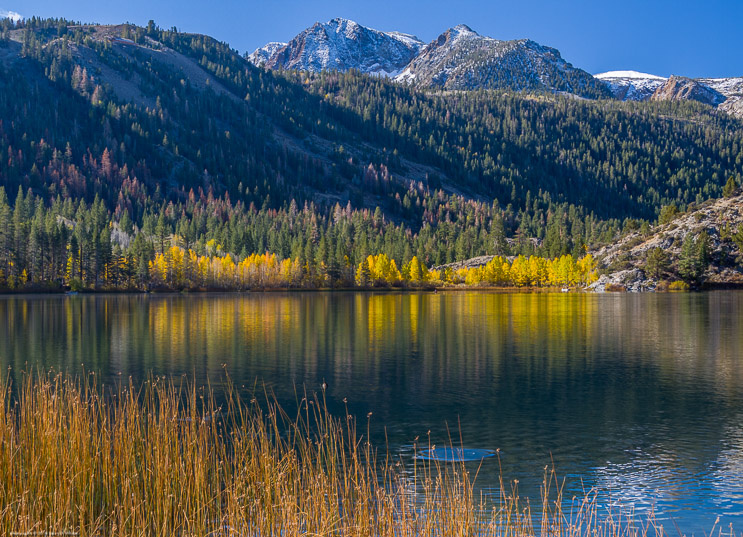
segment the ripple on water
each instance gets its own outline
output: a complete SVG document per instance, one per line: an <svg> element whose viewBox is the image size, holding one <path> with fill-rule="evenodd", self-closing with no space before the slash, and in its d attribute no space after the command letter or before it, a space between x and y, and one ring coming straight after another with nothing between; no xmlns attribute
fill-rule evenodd
<svg viewBox="0 0 743 537"><path fill-rule="evenodd" d="M444 462L465 462L478 461L496 456L496 452L492 450L472 448L454 447L444 447L440 448L434 448L423 450L415 457L422 460L428 460Z"/></svg>

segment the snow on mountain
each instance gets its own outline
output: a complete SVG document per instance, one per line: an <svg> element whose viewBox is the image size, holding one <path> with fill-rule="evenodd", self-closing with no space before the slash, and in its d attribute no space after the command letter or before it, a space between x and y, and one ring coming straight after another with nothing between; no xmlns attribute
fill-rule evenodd
<svg viewBox="0 0 743 537"><path fill-rule="evenodd" d="M365 73L387 76L393 76L400 72L418 53L425 44L416 37L396 32L387 33L368 28L346 19L337 18L325 23L317 23L299 34L286 45L276 49L265 59L265 67L272 68L306 70L316 72L327 70L345 71L351 69L357 69ZM257 64L263 56L259 54L264 48L254 53L256 57L250 61Z"/></svg>
<svg viewBox="0 0 743 537"><path fill-rule="evenodd" d="M262 66L279 50L286 46L288 43L275 42L271 42L259 48L247 57L250 62L257 66Z"/></svg>
<svg viewBox="0 0 743 537"><path fill-rule="evenodd" d="M300 33L288 43L269 43L247 56L251 63L273 69L291 69L312 71L356 69L367 74L390 77L397 81L417 86L454 90L486 89L493 88L520 90L552 91L590 98L613 97L620 100L633 101L672 99L691 99L710 104L735 115L743 117L743 78L689 79L682 77L666 77L630 70L610 71L593 76L565 61L557 50L527 39L505 41L483 36L462 24L449 29L427 45L415 36L398 32L380 32L347 19L337 18L325 23L317 23Z"/></svg>
<svg viewBox="0 0 743 537"><path fill-rule="evenodd" d="M612 71L595 75L595 77L606 84L614 97L620 100L639 101L648 100L654 93L654 92L666 82L666 78L655 75L628 70L622 71Z"/></svg>
<svg viewBox="0 0 743 537"><path fill-rule="evenodd" d="M489 88L545 90L565 92L587 97L609 96L605 86L587 73L574 67L563 59L557 50L526 39L509 41L503 41L480 35L465 25L459 25L446 31L430 44L397 76L395 80L421 86L458 90Z"/></svg>
<svg viewBox="0 0 743 537"><path fill-rule="evenodd" d="M638 101L651 100L694 100L715 106L734 115L743 117L743 77L731 78L705 78L693 79L675 76L666 78L655 75L633 71L611 71L595 75L596 78L607 84L615 98L622 100Z"/></svg>
<svg viewBox="0 0 743 537"><path fill-rule="evenodd" d="M743 119L743 77L732 77L730 78L708 78L697 79L698 82L709 87L725 97L725 101L720 104L717 108Z"/></svg>
<svg viewBox="0 0 743 537"><path fill-rule="evenodd" d="M394 31L392 32L386 32L386 34L402 42L419 51L426 45L418 37L400 32Z"/></svg>
<svg viewBox="0 0 743 537"><path fill-rule="evenodd" d="M701 78L697 79L698 82L707 86L727 97L743 97L743 77L733 77L729 78Z"/></svg>
<svg viewBox="0 0 743 537"><path fill-rule="evenodd" d="M613 79L617 78L630 79L643 79L666 80L666 78L659 76L631 70L621 70L619 71L612 71L594 75L596 78L605 79Z"/></svg>

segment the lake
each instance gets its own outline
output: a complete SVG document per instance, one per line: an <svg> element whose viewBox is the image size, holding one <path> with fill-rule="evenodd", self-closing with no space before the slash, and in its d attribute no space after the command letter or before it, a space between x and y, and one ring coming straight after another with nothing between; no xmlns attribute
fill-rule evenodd
<svg viewBox="0 0 743 537"><path fill-rule="evenodd" d="M434 293L276 293L167 295L0 296L0 367L14 378L30 367L76 372L94 371L108 384L128 375L140 380L150 374L192 378L219 387L226 370L234 382L248 391L271 390L289 407L303 390L320 393L323 380L327 381L327 405L340 416L349 408L376 444L406 458L412 456L416 437L420 447L449 444L475 449L499 449L504 479L519 480L519 492L537 503L544 467L553 465L566 482L566 499L594 487L601 491L599 502L606 508L620 504L644 515L654 510L668 531L709 532L719 515L722 526L743 530L743 292L713 292L701 294L512 294L468 291ZM485 459L476 482L479 493L497 495L499 468L497 459Z"/></svg>

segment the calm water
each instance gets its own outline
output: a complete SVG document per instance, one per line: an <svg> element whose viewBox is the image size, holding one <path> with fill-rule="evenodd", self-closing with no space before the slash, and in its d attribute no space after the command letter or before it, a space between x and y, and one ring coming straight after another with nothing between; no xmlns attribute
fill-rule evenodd
<svg viewBox="0 0 743 537"><path fill-rule="evenodd" d="M317 293L171 296L0 297L0 366L15 375L32 364L67 371L96 370L107 380L128 376L195 374L198 381L220 382L225 364L233 380L250 387L263 382L288 404L295 400L295 386L317 391L323 378L327 380L329 406L341 413L344 397L361 423L371 411L371 433L380 444L386 432L391 450L409 456L415 437L441 445L447 440L447 428L469 448L500 449L505 479L518 479L521 494L537 499L543 468L553 460L559 474L567 479L567 497L594 486L603 491L602 504L619 502L640 512L655 511L671 531L674 520L684 532L709 532L718 514L724 527L732 522L739 532L743 529L743 293L626 295L466 293L396 294ZM484 462L477 484L488 495L497 486L498 462L491 459Z"/></svg>

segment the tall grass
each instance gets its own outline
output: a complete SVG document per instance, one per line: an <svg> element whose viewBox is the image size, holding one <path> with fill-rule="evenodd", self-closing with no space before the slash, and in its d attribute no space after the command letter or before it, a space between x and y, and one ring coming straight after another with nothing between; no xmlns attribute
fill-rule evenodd
<svg viewBox="0 0 743 537"><path fill-rule="evenodd" d="M30 373L14 387L6 380L0 393L0 534L152 535L349 536L473 536L524 537L534 535L565 537L639 537L664 533L649 520L641 523L619 516L600 516L594 494L565 511L560 484L552 472L545 472L539 517L533 517L528 504L519 499L516 485L501 483L500 498L489 502L473 494L476 469L470 465L403 460L374 450L367 441L368 431L358 432L353 417L332 417L321 398L302 397L297 414L290 416L270 397L245 400L228 384L222 405L218 407L212 390L160 379L103 390L95 379Z"/></svg>

